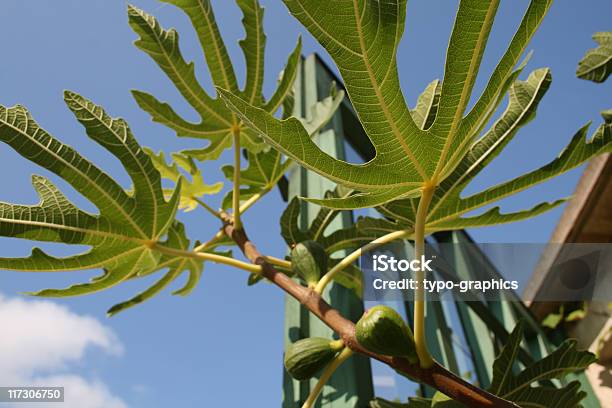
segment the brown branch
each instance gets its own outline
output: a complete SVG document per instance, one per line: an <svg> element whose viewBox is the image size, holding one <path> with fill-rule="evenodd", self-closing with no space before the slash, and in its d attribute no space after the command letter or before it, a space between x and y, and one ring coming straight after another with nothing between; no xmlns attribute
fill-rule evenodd
<svg viewBox="0 0 612 408"><path fill-rule="evenodd" d="M382 362L414 379L431 386L457 401L462 403L469 407L484 408L498 407L503 408L514 408L518 406L473 385L460 378L436 362L431 368L423 369L417 364L412 364L403 358L393 357L372 353L361 346L356 340L354 323L341 315L339 311L330 306L321 296L312 289L301 285L269 264L248 237L244 229L234 229L230 218L225 215L226 224L224 228L225 233L234 240L245 256L253 263L262 266L262 275L278 286L301 303L341 337L346 345L354 351L370 357Z"/></svg>

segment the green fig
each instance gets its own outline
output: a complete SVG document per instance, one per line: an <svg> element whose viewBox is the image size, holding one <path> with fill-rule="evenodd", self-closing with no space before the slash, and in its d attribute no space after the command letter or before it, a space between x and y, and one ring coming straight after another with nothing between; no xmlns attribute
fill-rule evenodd
<svg viewBox="0 0 612 408"><path fill-rule="evenodd" d="M342 340L335 341L324 338L314 337L300 340L290 345L285 352L284 360L284 364L287 371L292 377L298 380L305 380L312 377L329 363L343 347Z"/></svg>
<svg viewBox="0 0 612 408"><path fill-rule="evenodd" d="M356 325L356 337L358 341L363 347L372 352L385 355L400 357L404 357L415 364L418 361L413 334L400 315L393 309L387 306L382 305L378 305L366 311Z"/></svg>
<svg viewBox="0 0 612 408"><path fill-rule="evenodd" d="M308 240L295 245L291 252L292 270L303 279L311 286L317 283L321 276L326 273L328 256L324 248L318 243L314 241Z"/></svg>

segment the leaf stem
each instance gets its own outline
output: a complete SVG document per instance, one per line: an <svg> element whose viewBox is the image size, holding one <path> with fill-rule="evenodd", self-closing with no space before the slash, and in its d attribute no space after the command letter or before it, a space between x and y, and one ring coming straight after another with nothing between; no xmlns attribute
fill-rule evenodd
<svg viewBox="0 0 612 408"><path fill-rule="evenodd" d="M269 182L269 186L263 189L259 192L255 194L247 200L241 204L239 208L239 212L241 215L249 209L253 205L268 193L270 192L284 174L283 171L277 178ZM213 245L225 236L225 234L222 229L212 238L208 241L200 245L193 250L197 251L202 251ZM225 222L226 220L221 212L213 210L215 216ZM291 159L287 158L284 165L290 164Z"/></svg>
<svg viewBox="0 0 612 408"><path fill-rule="evenodd" d="M243 213L259 200L273 189L286 172L287 169L292 165L292 161L290 158L286 158L284 163L282 165L285 171L279 172L275 178L268 181L265 187L259 192L255 194L243 203L240 207L240 212Z"/></svg>
<svg viewBox="0 0 612 408"><path fill-rule="evenodd" d="M239 230L242 229L240 201L240 173L241 169L240 144L240 125L235 125L232 129L234 148L234 166L233 189L233 210L234 224L235 228Z"/></svg>
<svg viewBox="0 0 612 408"><path fill-rule="evenodd" d="M265 189L255 194L248 199L239 207L240 209L240 213L244 212L248 209L266 194L270 191L269 189Z"/></svg>
<svg viewBox="0 0 612 408"><path fill-rule="evenodd" d="M362 247L356 250L343 259L325 274L318 282L314 290L319 294L321 294L325 288L333 279L335 275L343 270L357 260L361 256L363 252L371 250L395 240L408 237L413 231L401 230L403 231L395 231L378 238L374 240Z"/></svg>
<svg viewBox="0 0 612 408"><path fill-rule="evenodd" d="M225 256L211 253L194 251L188 251L172 248L155 243L151 245L151 249L155 250L164 254L179 257L184 257L199 259L232 266L254 273L261 273L263 268L259 265L256 265Z"/></svg>
<svg viewBox="0 0 612 408"><path fill-rule="evenodd" d="M281 267L282 268L291 270L293 264L289 261L271 256L264 256L264 259L269 263L275 266Z"/></svg>
<svg viewBox="0 0 612 408"><path fill-rule="evenodd" d="M202 200L196 197L190 197L195 201L202 207L214 216L219 219L222 220L222 218L220 212L215 210Z"/></svg>
<svg viewBox="0 0 612 408"><path fill-rule="evenodd" d="M426 306L424 285L425 273L421 267L416 273L416 278L418 285L415 291L414 310L414 335L417 354L422 368L430 368L434 363L427 347L425 333L425 308ZM425 227L428 210L430 204L435 190L435 185L426 185L423 189L421 197L419 202L415 221L414 244L415 259L421 259L425 254Z"/></svg>
<svg viewBox="0 0 612 408"><path fill-rule="evenodd" d="M348 347L344 347L341 353L332 360L330 364L326 367L317 383L310 393L307 399L302 406L302 408L311 408L316 401L324 386L329 380L333 374L341 364L353 355L353 351Z"/></svg>
<svg viewBox="0 0 612 408"><path fill-rule="evenodd" d="M217 242L221 240L225 235L225 233L222 229L217 232L215 236L209 240L201 244L194 248L193 252L201 252L207 249L212 246ZM223 220L222 215L221 218Z"/></svg>

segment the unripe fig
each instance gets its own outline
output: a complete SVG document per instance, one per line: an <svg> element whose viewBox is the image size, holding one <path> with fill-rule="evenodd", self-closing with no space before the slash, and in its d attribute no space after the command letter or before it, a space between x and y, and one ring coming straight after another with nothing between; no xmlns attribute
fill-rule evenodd
<svg viewBox="0 0 612 408"><path fill-rule="evenodd" d="M290 345L285 352L284 360L284 364L287 371L292 377L298 380L305 380L312 377L329 363L343 347L342 341L335 341L324 338L314 337L300 340Z"/></svg>
<svg viewBox="0 0 612 408"><path fill-rule="evenodd" d="M358 341L363 347L372 352L385 355L400 357L404 357L415 364L418 360L415 347L413 334L400 315L393 309L387 306L381 305L377 305L366 312L356 324L356 337Z"/></svg>
<svg viewBox="0 0 612 408"><path fill-rule="evenodd" d="M309 285L316 284L322 275L326 273L327 269L327 261L328 257L324 248L318 243L314 241L308 240L297 244L291 251L292 270L299 276L306 281Z"/></svg>

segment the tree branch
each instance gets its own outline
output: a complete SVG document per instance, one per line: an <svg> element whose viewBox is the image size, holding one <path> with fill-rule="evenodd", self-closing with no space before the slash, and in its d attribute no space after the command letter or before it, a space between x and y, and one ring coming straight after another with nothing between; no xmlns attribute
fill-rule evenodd
<svg viewBox="0 0 612 408"><path fill-rule="evenodd" d="M470 407L483 408L518 408L515 404L500 398L465 381L435 362L430 368L422 368L417 364L412 364L403 358L380 355L369 351L362 347L356 339L354 323L342 316L340 312L332 307L314 290L301 285L269 264L253 243L249 239L244 229L235 229L226 215L225 233L232 238L249 261L256 265L261 266L262 275L296 299L333 330L341 337L347 347L354 351L380 361L418 381L431 386L457 401L465 404Z"/></svg>

